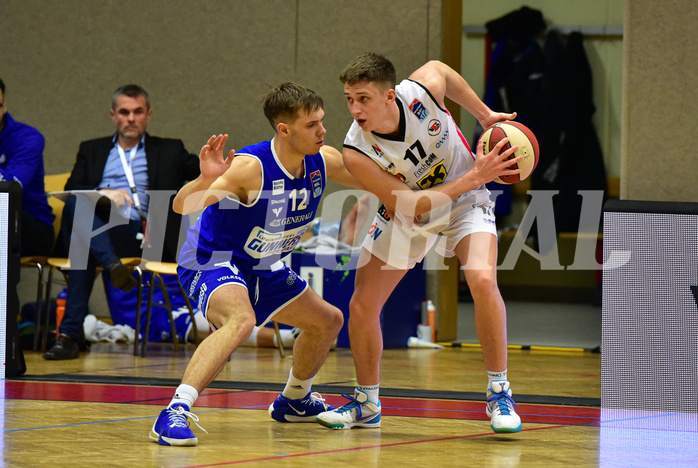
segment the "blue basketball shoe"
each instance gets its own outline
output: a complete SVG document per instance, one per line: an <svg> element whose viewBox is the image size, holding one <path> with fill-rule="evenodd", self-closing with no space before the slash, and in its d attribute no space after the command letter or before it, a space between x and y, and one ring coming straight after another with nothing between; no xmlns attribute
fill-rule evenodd
<svg viewBox="0 0 698 468"><path fill-rule="evenodd" d="M512 393L509 381L493 381L492 388L488 388L487 393L487 398L486 413L491 419L491 427L494 432L499 433L512 433L521 431L522 427L521 420L514 408L516 404L512 398Z"/></svg>
<svg viewBox="0 0 698 468"><path fill-rule="evenodd" d="M349 429L353 427L375 428L379 428L381 423L381 409L380 400L376 403L370 401L367 394L359 389L355 389L355 395L341 394L351 402L333 411L328 411L321 414L316 419L318 423L326 427L336 429Z"/></svg>
<svg viewBox="0 0 698 468"><path fill-rule="evenodd" d="M335 408L326 404L324 400L320 394L316 392L308 393L305 398L295 400L286 398L281 393L274 402L269 407L268 412L273 419L280 422L314 422L317 415L323 412L334 410Z"/></svg>
<svg viewBox="0 0 698 468"><path fill-rule="evenodd" d="M152 428L149 437L160 444L167 446L190 446L197 445L198 440L190 428L188 418L189 418L201 429L205 432L208 432L198 424L199 417L195 414L190 412L188 406L184 404L176 404L171 407L163 409Z"/></svg>

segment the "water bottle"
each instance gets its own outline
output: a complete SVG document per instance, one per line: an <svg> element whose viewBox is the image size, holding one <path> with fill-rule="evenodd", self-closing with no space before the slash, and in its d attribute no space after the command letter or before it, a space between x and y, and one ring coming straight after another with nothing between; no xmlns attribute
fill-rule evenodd
<svg viewBox="0 0 698 468"><path fill-rule="evenodd" d="M427 300L427 322L431 329L431 341L432 343L436 341L436 310L432 300Z"/></svg>
<svg viewBox="0 0 698 468"><path fill-rule="evenodd" d="M67 289L64 288L58 295L56 299L57 308L56 309L56 326L55 330L56 340L60 336L59 327L62 320L64 316L67 296Z"/></svg>

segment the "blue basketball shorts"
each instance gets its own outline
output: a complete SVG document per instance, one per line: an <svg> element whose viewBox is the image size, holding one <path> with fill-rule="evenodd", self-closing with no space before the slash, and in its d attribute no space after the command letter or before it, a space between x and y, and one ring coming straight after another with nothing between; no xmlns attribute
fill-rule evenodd
<svg viewBox="0 0 698 468"><path fill-rule="evenodd" d="M287 266L280 262L274 265L269 277L269 271L264 271L264 276L257 275L253 269L244 269L231 262L216 264L217 268L209 268L202 270L190 270L179 266L177 271L183 288L195 305L206 315L211 295L219 288L225 285L234 284L241 285L247 289L250 302L256 314L258 326L263 326L280 310L300 296L308 287L307 282Z"/></svg>

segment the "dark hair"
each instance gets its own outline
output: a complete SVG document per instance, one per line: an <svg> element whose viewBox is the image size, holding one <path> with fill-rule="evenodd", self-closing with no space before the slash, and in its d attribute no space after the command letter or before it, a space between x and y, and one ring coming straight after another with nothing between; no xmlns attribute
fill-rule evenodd
<svg viewBox="0 0 698 468"><path fill-rule="evenodd" d="M394 65L386 58L378 54L372 53L366 53L354 59L342 72L338 77L342 83L351 85L363 81L381 85L387 85L388 88L394 88L396 83L396 73Z"/></svg>
<svg viewBox="0 0 698 468"><path fill-rule="evenodd" d="M0 91L4 92L3 93L4 95L5 91L5 84L1 78L0 80Z"/></svg>
<svg viewBox="0 0 698 468"><path fill-rule="evenodd" d="M266 92L261 101L262 103L264 114L274 129L279 122L284 121L291 123L297 119L301 111L308 113L324 107L323 99L313 91L298 84L291 82L284 82Z"/></svg>
<svg viewBox="0 0 698 468"><path fill-rule="evenodd" d="M114 93L112 99L112 109L116 109L116 101L119 96L124 95L133 98L137 98L141 96L145 96L146 103L148 110L150 107L149 96L147 92L141 87L137 85L133 84L130 84L119 87Z"/></svg>

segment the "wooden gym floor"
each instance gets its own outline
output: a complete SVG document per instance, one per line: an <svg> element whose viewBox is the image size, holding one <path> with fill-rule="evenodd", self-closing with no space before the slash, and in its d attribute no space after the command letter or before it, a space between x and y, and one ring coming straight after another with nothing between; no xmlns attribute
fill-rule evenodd
<svg viewBox="0 0 698 468"><path fill-rule="evenodd" d="M175 353L169 344L150 344L147 358L134 357L130 345L97 343L76 361L45 362L37 352L25 352L28 374L18 379L2 381L2 466L138 467L303 466L369 467L378 466L456 466L491 467L698 466L697 431L686 426L628 430L628 420L604 420L600 408L600 356L599 352L510 349L509 376L524 426L522 432L509 435L493 434L484 411L485 374L478 347L451 347L441 350L419 349L385 350L381 394L383 416L381 429L330 430L315 424L282 424L271 420L266 410L282 388L292 364L292 357L281 358L275 349L240 348L214 384L201 395L194 408L206 433L194 426L200 444L195 447L163 447L149 440L148 434L155 417L170 400L194 348L192 344ZM332 404L342 404L341 392L351 391L355 380L350 350L341 348L331 352L313 387Z"/></svg>

